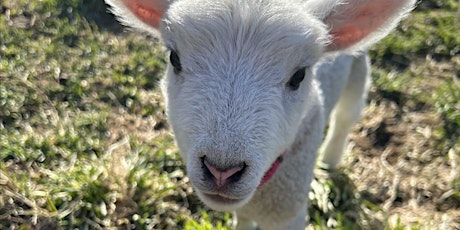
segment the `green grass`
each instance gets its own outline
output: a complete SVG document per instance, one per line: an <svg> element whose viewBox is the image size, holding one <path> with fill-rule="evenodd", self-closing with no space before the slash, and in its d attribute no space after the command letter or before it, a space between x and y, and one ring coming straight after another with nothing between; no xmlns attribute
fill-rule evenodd
<svg viewBox="0 0 460 230"><path fill-rule="evenodd" d="M438 114L442 116L446 126L441 129L443 133L440 138L447 138L451 146L460 142L460 111L460 83L458 79L459 75L460 39L459 33L460 12L459 3L455 1L423 1L419 6L401 26L372 49L371 54L374 61L374 81L380 89L392 92L404 92L408 96L407 100L417 101L435 107ZM397 74L394 78L389 79L387 74L392 71ZM429 6L435 9L427 8Z"/></svg>
<svg viewBox="0 0 460 230"><path fill-rule="evenodd" d="M185 175L185 169L165 120L162 100L157 86L164 69L164 50L156 40L140 35L123 32L113 18L107 14L103 1L75 0L70 1L52 0L35 1L12 0L0 3L0 229L64 229L83 228L98 229L135 227L139 229L231 229L231 214L214 212L204 207L194 194ZM401 113L408 111L424 112L439 118L440 122L433 126L432 148L438 151L443 164L450 166L457 162L460 145L460 84L458 80L460 64L459 2L451 1L424 1L412 15L391 35L370 51L375 66L373 75L375 86L371 94L373 100L390 99L397 102ZM345 168L328 173L318 168L310 197L312 205L309 210L313 229L358 229L390 228L397 229L421 229L422 219L417 223L409 224L401 220L390 226L387 213L377 195L363 192L358 182L349 177L353 172ZM460 180L458 175L446 182L452 190L445 202L460 203Z"/></svg>

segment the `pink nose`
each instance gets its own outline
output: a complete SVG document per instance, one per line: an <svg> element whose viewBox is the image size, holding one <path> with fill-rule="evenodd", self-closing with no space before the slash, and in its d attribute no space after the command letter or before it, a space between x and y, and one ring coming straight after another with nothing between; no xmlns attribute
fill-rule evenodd
<svg viewBox="0 0 460 230"><path fill-rule="evenodd" d="M228 183L230 177L234 176L243 170L245 166L244 165L238 166L224 170L219 169L211 165L205 160L204 159L204 164L214 178L213 178L216 184L219 188L223 186Z"/></svg>

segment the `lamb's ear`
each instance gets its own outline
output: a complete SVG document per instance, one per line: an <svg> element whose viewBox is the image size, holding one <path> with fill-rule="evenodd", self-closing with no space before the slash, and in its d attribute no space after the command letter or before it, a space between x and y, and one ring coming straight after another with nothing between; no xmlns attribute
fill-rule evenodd
<svg viewBox="0 0 460 230"><path fill-rule="evenodd" d="M170 0L105 0L112 8L112 12L117 16L121 22L129 26L143 30L154 34L158 33L158 29L163 15L170 3Z"/></svg>
<svg viewBox="0 0 460 230"><path fill-rule="evenodd" d="M340 1L322 0L309 0L310 9L314 9L314 14L322 19L329 29L329 34L332 41L326 46L326 51L339 51L343 50L352 51L357 51L365 49L374 43L386 36L396 26L398 22L412 10L416 0L344 0Z"/></svg>

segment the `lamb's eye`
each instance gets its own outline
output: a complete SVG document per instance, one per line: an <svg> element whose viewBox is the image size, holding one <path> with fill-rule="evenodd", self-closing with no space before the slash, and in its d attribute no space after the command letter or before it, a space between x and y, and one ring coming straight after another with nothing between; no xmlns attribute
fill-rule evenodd
<svg viewBox="0 0 460 230"><path fill-rule="evenodd" d="M172 50L171 49L170 56L170 62L174 68L174 72L177 74L182 71L182 68L179 56L176 51Z"/></svg>
<svg viewBox="0 0 460 230"><path fill-rule="evenodd" d="M296 90L299 88L300 84L303 80L305 76L306 67L303 67L295 72L291 77L287 85L291 90Z"/></svg>

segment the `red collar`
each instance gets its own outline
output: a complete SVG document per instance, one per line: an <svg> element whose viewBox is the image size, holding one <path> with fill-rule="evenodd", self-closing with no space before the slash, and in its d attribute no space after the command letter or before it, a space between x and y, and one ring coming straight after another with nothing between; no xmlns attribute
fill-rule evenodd
<svg viewBox="0 0 460 230"><path fill-rule="evenodd" d="M285 155L285 152L283 152L273 163L269 170L267 170L262 179L259 185L259 187L263 186L266 182L268 182L275 173L277 170L281 162L282 162Z"/></svg>

